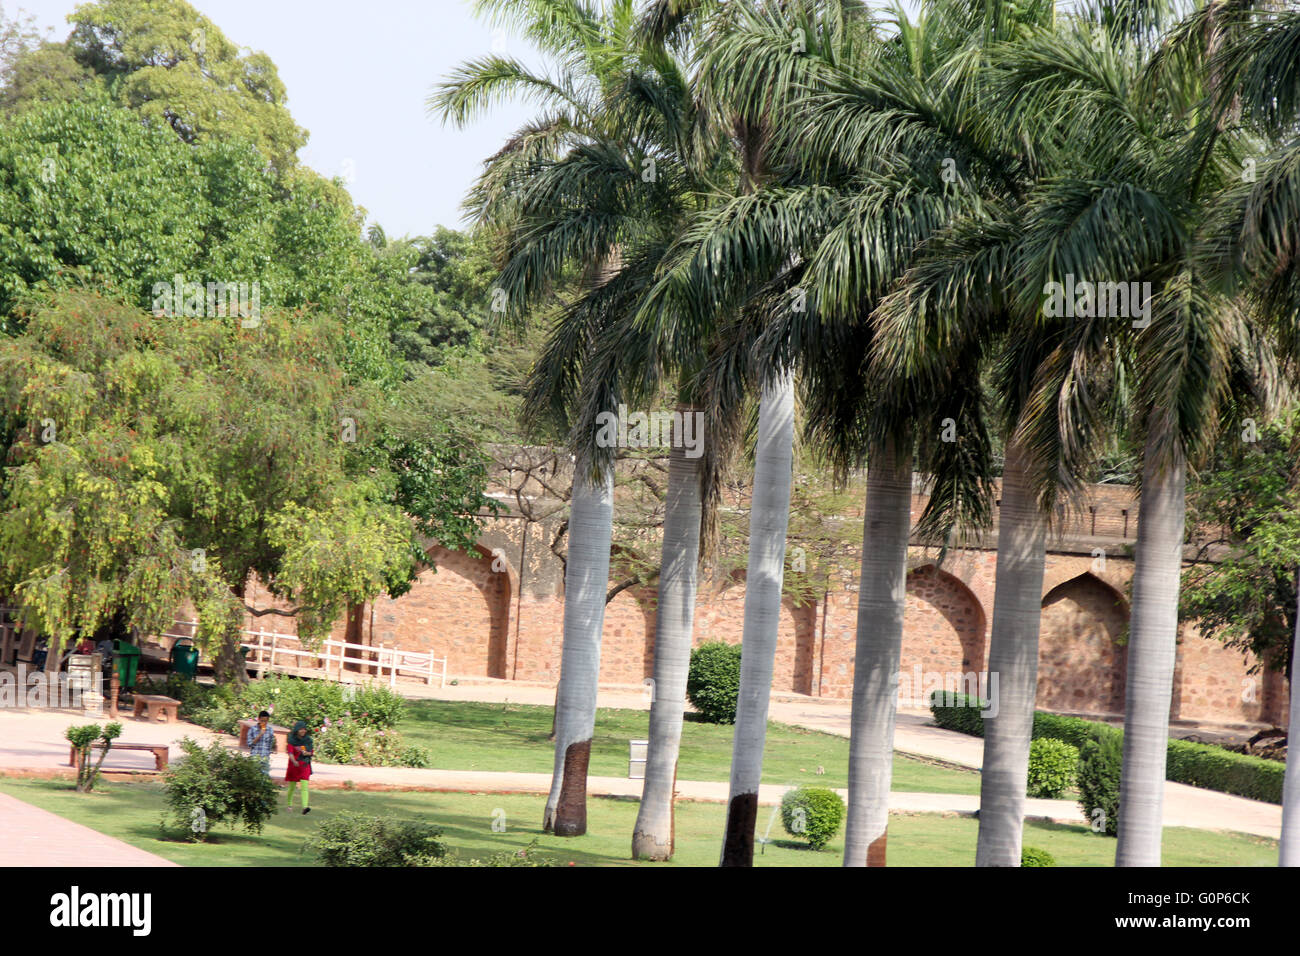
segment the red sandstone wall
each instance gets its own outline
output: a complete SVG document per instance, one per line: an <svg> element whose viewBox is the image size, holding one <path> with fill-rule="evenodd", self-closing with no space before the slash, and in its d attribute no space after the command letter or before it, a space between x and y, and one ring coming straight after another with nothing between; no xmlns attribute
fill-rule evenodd
<svg viewBox="0 0 1300 956"><path fill-rule="evenodd" d="M422 573L409 594L396 599L383 597L362 609L361 641L434 651L449 658L448 676L554 681L559 673L563 619L562 572L554 556L534 542L526 555L519 522L490 521L484 540L507 547L466 556L435 547L431 552L440 570ZM1084 713L1120 713L1123 708L1127 592L1133 565L1116 539L1136 531L1136 507L1127 488L1094 488L1095 516L1086 510L1070 519L1078 534L1095 536L1105 559L1085 553L1049 553L1045 573L1038 706ZM985 667L993 601L996 551L968 550L947 554L942 571L934 567L934 554L912 548L900 670L956 674ZM856 571L842 569L831 592L812 606L782 608L773 690L838 698L851 697L856 624ZM1277 674L1249 675L1242 655L1187 629L1180 640L1172 718L1285 724L1287 686ZM613 684L639 684L653 673L655 602L654 589L629 589L607 606L600 681ZM701 580L694 642L717 640L739 643L743 627L744 574L726 583ZM249 622L261 629L293 634L291 618L265 616ZM270 599L255 581L248 592L251 603ZM345 619L339 621L334 636L349 634ZM913 505L918 514L925 501L918 495Z"/></svg>
<svg viewBox="0 0 1300 956"><path fill-rule="evenodd" d="M507 678L506 647L510 616L510 582L508 574L492 570L492 556L482 553L466 554L435 546L429 551L436 567L421 572L408 592L397 599L382 595L374 602L373 617L368 620L369 643L428 651L447 658L448 675Z"/></svg>

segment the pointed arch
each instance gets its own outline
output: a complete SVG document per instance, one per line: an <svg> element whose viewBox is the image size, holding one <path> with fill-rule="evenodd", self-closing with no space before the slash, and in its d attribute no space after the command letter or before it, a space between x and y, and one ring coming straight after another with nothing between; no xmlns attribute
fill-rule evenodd
<svg viewBox="0 0 1300 956"><path fill-rule="evenodd" d="M919 667L922 674L935 673L946 675L981 673L985 667L987 643L987 615L977 596L963 581L931 562L909 570L906 585L907 595L900 666L902 673L910 675Z"/></svg>
<svg viewBox="0 0 1300 956"><path fill-rule="evenodd" d="M1041 709L1085 713L1110 714L1123 713L1127 666L1127 646L1121 642L1126 631L1129 613L1128 603L1115 587L1091 572L1084 572L1052 587L1043 598L1040 630L1037 705Z"/></svg>

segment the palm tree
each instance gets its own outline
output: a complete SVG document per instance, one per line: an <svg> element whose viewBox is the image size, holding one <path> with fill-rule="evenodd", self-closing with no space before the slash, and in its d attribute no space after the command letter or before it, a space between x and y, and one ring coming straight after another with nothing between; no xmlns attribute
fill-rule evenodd
<svg viewBox="0 0 1300 956"><path fill-rule="evenodd" d="M558 67L554 77L536 73L510 57L490 56L463 65L429 100L445 120L463 124L501 98L520 95L540 101L547 111L520 129L486 165L467 203L482 226L504 235L505 263L497 282L494 305L506 320L520 321L557 287L577 288L577 297L562 307L529 388L528 417L566 423L595 344L635 293L624 263L625 207L636 204L640 170L631 167L617 113L606 109L633 55L636 19L633 0L617 0L599 14L578 0L480 0L478 11L517 28ZM565 576L564 640L557 698L555 771L544 815L544 827L563 835L583 834L586 826L586 773L594 720L613 513L613 477L608 460L593 452L589 435L571 437L576 459Z"/></svg>
<svg viewBox="0 0 1300 956"><path fill-rule="evenodd" d="M1263 344L1242 303L1219 293L1197 261L1197 243L1207 224L1209 201L1231 179L1231 163L1243 145L1240 135L1224 128L1212 111L1197 109L1204 86L1199 76L1153 56L1158 20L1109 19L1095 14L1070 20L1065 30L1045 31L1020 45L1006 65L1012 88L1007 109L1035 114L1057 124L1056 140L1088 142L1089 149L1072 157L1059 150L1054 175L1038 183L1024 205L1025 228L1016 253L1022 307L1040 298L1048 282L1064 282L1068 274L1093 281L1147 281L1154 293L1127 315L1086 316L1079 339L1093 338L1075 357L1120 355L1112 369L1132 366L1136 428L1143 441L1142 487L1128 659L1128 678L1117 865L1159 865L1161 810L1177 624L1177 598L1183 536L1185 469L1212 440L1226 397L1258 378ZM1049 423L1075 475L1084 472L1079 452L1086 444L1062 434L1067 415ZM1088 376L1074 376L1054 406L1059 410L1077 402L1088 418ZM1054 481L1061 475L1049 462L1041 471Z"/></svg>
<svg viewBox="0 0 1300 956"><path fill-rule="evenodd" d="M618 2L597 21L583 4L546 5L556 28L536 28L568 78L563 86L541 77L519 78L519 65L490 60L471 65L441 95L442 108L461 118L468 104L488 96L503 77L554 102L561 111L521 132L489 165L474 194L481 219L510 230L509 258L499 279L513 314L538 301L548 286L580 275L572 300L561 309L533 373L526 406L533 419L550 418L568 433L577 458L589 461L595 479L612 468L615 449L601 445L601 417L621 405L662 400L665 379L674 380L680 422L689 427L699 406L690 383L708 344L707 329L695 337L665 338L634 320L659 263L685 216L710 194L714 181L733 175L695 100L680 53L691 37L679 26L671 37L659 36L638 18L633 3ZM673 794L692 636L702 513L708 513L704 490L715 455L696 456L675 434L670 456L656 622L655 671L646 780L632 847L635 858L668 859L671 855ZM568 761L566 750L589 739L596 704L591 633L599 634L598 616L582 611L569 618L566 574L566 647L558 698L556 771L546 817L559 831L574 832L564 794L586 766ZM589 490L574 486L575 521ZM575 588L593 572L584 565L572 573ZM566 688L571 674L580 676L582 692ZM571 632L583 650L568 653Z"/></svg>
<svg viewBox="0 0 1300 956"><path fill-rule="evenodd" d="M921 241L971 198L969 193L946 190L940 181L943 132L899 119L904 101L915 107L917 67L907 58L932 55L926 44L880 38L861 10L846 14L847 5L806 5L738 12L730 30L716 41L704 71L715 93L740 119L740 129L761 129L776 172L762 188L711 208L692 232L682 271L688 276L706 273L726 293L757 284L769 300L794 287L807 308L764 305L736 346L752 357L758 381L796 363L804 372L811 410L809 431L838 449L843 464L874 445L865 529L894 529L887 541L871 538L863 560L882 561L896 570L884 580L864 563L859 674L867 687L894 686L901 629L902 589L908 535L912 450L904 423L922 406L932 409L964 391L937 387L961 368L960 362L925 383L927 399L890 402L862 388L863 356L871 340L866 315ZM752 862L753 826L775 635L775 604L769 641L747 630L723 862L743 866ZM893 691L880 696L878 720L867 718L866 692L857 694L859 740L888 739L883 751L892 750ZM867 770L859 746L851 772L858 792L887 800L889 764ZM864 445L862 425L872 407L891 409L894 423ZM894 649L892 663L876 654L870 641L877 636ZM850 842L858 832L859 809L850 809ZM851 140L837 135L856 119ZM805 39L801 49L791 50L791 35ZM790 121L769 125L768 116Z"/></svg>
<svg viewBox="0 0 1300 956"><path fill-rule="evenodd" d="M762 389L756 442L744 613L743 647L727 811L720 865L752 865L761 766L781 609L793 460L794 396L793 376L788 373L770 376Z"/></svg>
<svg viewBox="0 0 1300 956"><path fill-rule="evenodd" d="M594 725L599 672L600 644L609 575L610 542L613 517L613 471L594 476L582 465L574 474L565 579L564 636L557 703L555 764L544 816L544 828L564 837L586 833L586 782Z"/></svg>

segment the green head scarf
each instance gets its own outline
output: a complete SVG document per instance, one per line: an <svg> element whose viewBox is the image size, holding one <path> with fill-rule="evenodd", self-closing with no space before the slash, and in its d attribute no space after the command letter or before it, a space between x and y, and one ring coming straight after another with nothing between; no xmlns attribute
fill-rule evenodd
<svg viewBox="0 0 1300 956"><path fill-rule="evenodd" d="M293 726L292 731L289 737L289 744L294 746L303 748L309 751L314 750L313 742L308 730L307 722L299 720ZM309 757L301 759L311 759Z"/></svg>

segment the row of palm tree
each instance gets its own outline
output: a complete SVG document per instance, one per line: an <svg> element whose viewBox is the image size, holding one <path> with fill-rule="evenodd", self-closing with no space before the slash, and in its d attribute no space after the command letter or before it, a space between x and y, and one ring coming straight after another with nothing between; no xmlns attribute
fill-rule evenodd
<svg viewBox="0 0 1300 956"><path fill-rule="evenodd" d="M1122 434L1141 449L1141 498L1133 591L1117 865L1158 865L1187 471L1213 443L1222 420L1279 401L1288 364L1300 357L1300 137L1300 14L1268 2L1093 0L1065 9L1050 1L925 0L915 14L844 0L606 0L480 0L482 10L520 30L550 62L548 75L501 56L469 62L433 98L444 117L464 123L504 95L531 95L543 111L487 163L469 207L503 242L502 288L514 320L544 318L552 331L530 383L529 413L569 433L575 461L553 785L544 823L558 833L582 833L612 526L614 450L595 444L597 415L620 405L663 401L706 415L707 455L670 454L655 642L655 680L645 787L631 847L635 858L666 859L673 853L672 809L699 564L709 547L721 476L757 416L741 681L722 865L750 865L781 595L797 405L806 439L842 473L867 464L844 865L884 864L908 547L912 533L941 543L988 529L994 505L992 431L1003 440L996 586L988 669L999 676L998 714L987 722L977 865L1019 865L1047 536L1057 507L1078 499L1098 447ZM1070 277L1150 285L1122 316L1083 301L1073 315L1043 308L1043 290ZM909 519L914 469L927 476L930 504L915 529ZM1297 809L1286 808L1283 862L1300 863ZM958 440L942 441L939 423L951 419Z"/></svg>

